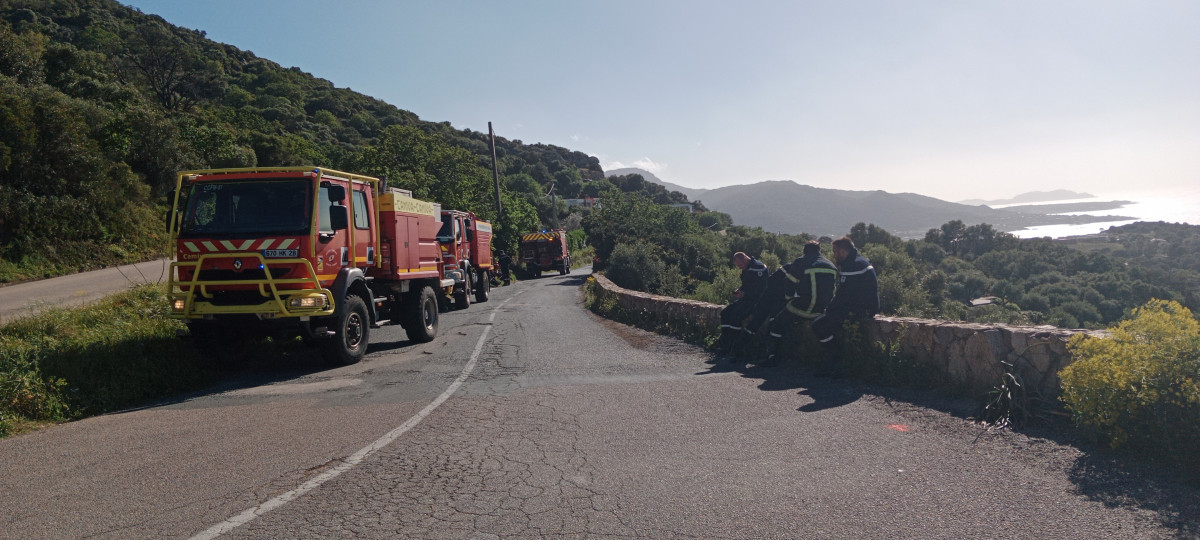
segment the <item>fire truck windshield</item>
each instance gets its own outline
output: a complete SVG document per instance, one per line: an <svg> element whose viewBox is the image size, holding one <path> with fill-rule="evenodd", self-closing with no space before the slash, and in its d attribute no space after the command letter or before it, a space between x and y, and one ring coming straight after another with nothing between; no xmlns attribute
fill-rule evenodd
<svg viewBox="0 0 1200 540"><path fill-rule="evenodd" d="M450 242L460 235L458 223L451 214L442 215L442 225L436 236L437 240L443 243Z"/></svg>
<svg viewBox="0 0 1200 540"><path fill-rule="evenodd" d="M311 181L296 180L205 182L196 183L192 188L180 233L181 236L205 236L255 234L307 234L311 220Z"/></svg>

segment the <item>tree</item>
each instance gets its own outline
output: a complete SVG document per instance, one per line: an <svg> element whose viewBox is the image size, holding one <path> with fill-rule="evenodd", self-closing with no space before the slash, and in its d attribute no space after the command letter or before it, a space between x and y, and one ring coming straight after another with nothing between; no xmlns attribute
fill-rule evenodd
<svg viewBox="0 0 1200 540"><path fill-rule="evenodd" d="M118 73L137 78L147 85L160 104L168 111L175 111L198 99L207 99L221 95L225 88L225 80L214 65L207 65L194 49L188 48L183 41L162 24L155 21L145 21L125 35L125 48L117 52Z"/></svg>

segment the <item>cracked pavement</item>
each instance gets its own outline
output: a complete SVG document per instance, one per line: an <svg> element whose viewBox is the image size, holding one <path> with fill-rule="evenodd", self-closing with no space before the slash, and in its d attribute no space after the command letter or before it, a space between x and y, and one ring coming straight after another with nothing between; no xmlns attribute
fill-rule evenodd
<svg viewBox="0 0 1200 540"><path fill-rule="evenodd" d="M494 289L491 301L443 316L438 340L425 345L409 345L398 328L375 330L369 356L358 365L332 370L303 359L251 367L210 391L144 409L81 421L0 442L0 538L99 537L103 538L188 537L337 467L351 455L417 414L459 377L485 327L491 329L463 386L418 424L340 475L227 533L236 538L1089 538L1196 538L1200 499L1197 490L1161 479L1143 478L1087 449L1039 436L985 431L956 414L956 403L923 403L920 397L807 375L793 367L714 369L710 355L697 347L597 318L583 309L580 288L586 271Z"/></svg>

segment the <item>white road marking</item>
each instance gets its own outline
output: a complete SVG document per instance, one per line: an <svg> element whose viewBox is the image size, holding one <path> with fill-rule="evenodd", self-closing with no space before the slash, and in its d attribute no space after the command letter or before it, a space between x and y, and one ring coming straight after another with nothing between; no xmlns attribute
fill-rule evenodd
<svg viewBox="0 0 1200 540"><path fill-rule="evenodd" d="M449 398L467 379L476 366L478 357L493 325L486 325L468 362L457 379L441 394L418 413L399 426L347 458L336 466L309 480L292 490L277 496L211 527L204 531L193 536L191 540L210 540L248 523L256 518L282 506L349 470L369 456L393 442L418 424ZM495 306L488 318L489 323L494 322L497 312L514 296Z"/></svg>

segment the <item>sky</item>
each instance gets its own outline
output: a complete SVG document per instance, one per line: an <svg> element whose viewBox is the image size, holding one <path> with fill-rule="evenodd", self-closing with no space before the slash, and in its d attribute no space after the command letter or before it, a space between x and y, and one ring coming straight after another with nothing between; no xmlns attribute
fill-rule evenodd
<svg viewBox="0 0 1200 540"><path fill-rule="evenodd" d="M1104 193L1193 191L1200 182L1200 2L1189 0L988 1L526 0L485 1L425 0L122 0L128 5L283 65L301 70L417 114L422 119L486 133L490 121L499 137L552 144L596 156L605 170L638 166L671 183L699 189L784 179L823 188L917 193L947 200L1007 198L1027 191L1059 189Z"/></svg>

